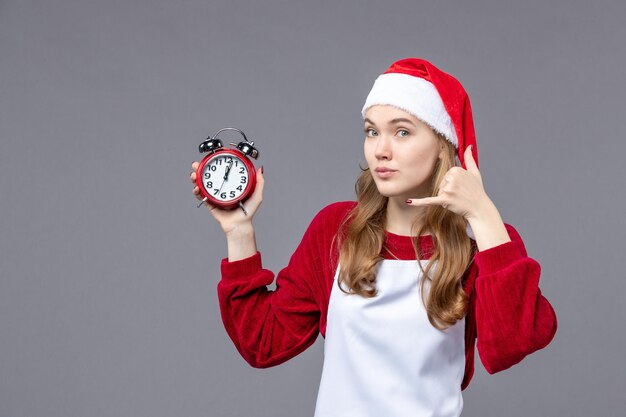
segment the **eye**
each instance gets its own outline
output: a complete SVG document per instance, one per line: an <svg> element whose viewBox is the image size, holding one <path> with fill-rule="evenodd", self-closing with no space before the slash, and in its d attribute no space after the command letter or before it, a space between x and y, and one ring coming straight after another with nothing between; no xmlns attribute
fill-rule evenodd
<svg viewBox="0 0 626 417"><path fill-rule="evenodd" d="M371 128L365 128L364 131L366 135L366 136L371 137L377 136L377 133L375 129Z"/></svg>
<svg viewBox="0 0 626 417"><path fill-rule="evenodd" d="M410 136L409 135L410 133L406 130L404 129L402 129L398 131L398 135L402 137Z"/></svg>

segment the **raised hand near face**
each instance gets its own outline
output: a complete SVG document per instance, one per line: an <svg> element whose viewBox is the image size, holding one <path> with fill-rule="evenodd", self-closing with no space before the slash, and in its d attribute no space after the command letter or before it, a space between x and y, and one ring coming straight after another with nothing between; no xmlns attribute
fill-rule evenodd
<svg viewBox="0 0 626 417"><path fill-rule="evenodd" d="M418 198L407 200L407 204L415 206L420 206L439 205L453 212L462 216L468 220L478 216L483 207L489 206L491 202L484 189L480 172L474 159L472 154L471 145L465 150L464 159L467 169L457 166L450 168L439 186L438 195L434 197Z"/></svg>

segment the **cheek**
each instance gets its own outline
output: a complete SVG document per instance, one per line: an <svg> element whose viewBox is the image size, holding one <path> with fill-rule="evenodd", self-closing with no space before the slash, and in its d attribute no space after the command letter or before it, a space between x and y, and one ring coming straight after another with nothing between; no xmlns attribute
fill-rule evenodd
<svg viewBox="0 0 626 417"><path fill-rule="evenodd" d="M431 149L414 149L412 155L415 155L409 160L407 160L407 164L414 175L418 175L421 177L427 177L432 174L437 160L438 154L431 152ZM410 151L407 150L407 154L411 155Z"/></svg>
<svg viewBox="0 0 626 417"><path fill-rule="evenodd" d="M366 141L365 140L363 147L364 156L365 158L368 162L373 158L374 154L374 150L371 145Z"/></svg>

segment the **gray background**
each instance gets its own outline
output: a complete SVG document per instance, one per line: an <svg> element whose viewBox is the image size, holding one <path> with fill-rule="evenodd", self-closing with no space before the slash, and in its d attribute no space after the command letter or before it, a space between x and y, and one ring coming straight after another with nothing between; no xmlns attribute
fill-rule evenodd
<svg viewBox="0 0 626 417"><path fill-rule="evenodd" d="M313 413L323 358L323 340L282 366L264 370L251 369L240 357L222 327L216 296L220 259L226 255L225 238L206 209L196 209L188 174L200 141L220 127L232 125L243 129L259 146L267 180L264 204L255 219L258 245L267 268L277 271L285 265L315 212L335 200L351 200L359 163L363 163L360 108L374 80L392 61L409 56L423 56L461 80L472 98L483 182L505 220L520 231L530 255L542 264L541 288L556 310L560 327L552 344L508 370L490 377L477 359L475 377L464 395L464 416L623 416L626 373L623 300L626 287L620 256L624 236L625 68L626 7L622 1L539 1L252 1L4 0L0 8L0 416L309 416Z"/></svg>

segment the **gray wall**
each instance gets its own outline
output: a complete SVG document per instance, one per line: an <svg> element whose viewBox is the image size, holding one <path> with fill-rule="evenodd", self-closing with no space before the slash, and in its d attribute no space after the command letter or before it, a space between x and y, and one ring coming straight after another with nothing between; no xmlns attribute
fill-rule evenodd
<svg viewBox="0 0 626 417"><path fill-rule="evenodd" d="M251 1L3 0L0 9L0 417L136 416L312 416L321 371L323 340L284 365L268 370L251 369L239 356L222 327L216 296L220 259L226 255L225 238L206 209L196 209L188 177L200 141L220 127L234 124L258 144L267 178L265 200L255 220L258 244L267 268L277 271L285 265L314 214L329 202L351 199L359 162L363 162L360 108L375 78L394 60L408 56L423 56L461 80L472 98L482 174L486 190L505 219L520 231L529 252L542 266L541 289L556 309L560 328L552 344L508 370L490 377L477 359L475 379L464 393L464 416L623 416L626 372L623 295L626 291L622 264L618 263L625 234L624 219L625 65L626 7L621 1L402 1Z"/></svg>

